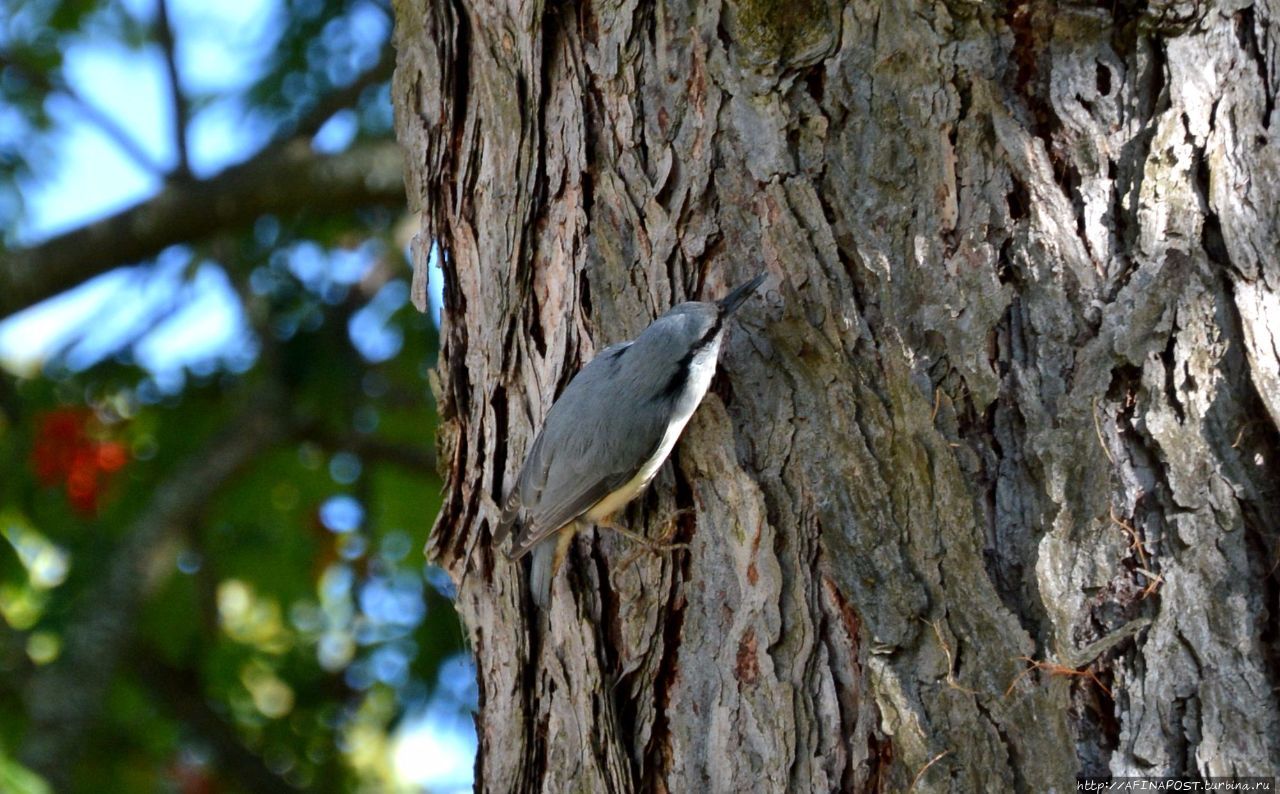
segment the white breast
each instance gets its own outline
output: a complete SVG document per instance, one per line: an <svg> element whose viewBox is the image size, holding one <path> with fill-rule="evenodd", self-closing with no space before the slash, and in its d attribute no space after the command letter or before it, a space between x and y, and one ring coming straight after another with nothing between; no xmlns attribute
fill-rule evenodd
<svg viewBox="0 0 1280 794"><path fill-rule="evenodd" d="M593 506L584 516L589 522L597 522L611 515L637 496L654 477L673 449L681 433L706 393L714 375L722 336L718 334L691 362L690 373L683 392L675 401L672 419L655 452L628 483Z"/></svg>

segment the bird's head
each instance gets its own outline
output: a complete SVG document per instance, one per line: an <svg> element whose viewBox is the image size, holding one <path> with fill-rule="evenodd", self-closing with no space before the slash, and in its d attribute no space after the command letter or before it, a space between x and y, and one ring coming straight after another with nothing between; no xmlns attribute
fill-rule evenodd
<svg viewBox="0 0 1280 794"><path fill-rule="evenodd" d="M662 327L665 334L685 340L690 348L699 346L699 342L706 343L721 330L726 319L750 297L764 280L767 274L763 273L730 291L725 297L713 302L690 301L675 305L653 324Z"/></svg>
<svg viewBox="0 0 1280 794"><path fill-rule="evenodd" d="M637 341L644 338L656 345L661 338L660 346L678 359L701 349L714 341L724 328L724 321L753 294L765 278L763 272L715 302L690 301L674 306L649 326Z"/></svg>
<svg viewBox="0 0 1280 794"><path fill-rule="evenodd" d="M726 317L733 312L752 295L765 279L767 274L761 273L752 279L738 286L714 304L717 308L721 317Z"/></svg>

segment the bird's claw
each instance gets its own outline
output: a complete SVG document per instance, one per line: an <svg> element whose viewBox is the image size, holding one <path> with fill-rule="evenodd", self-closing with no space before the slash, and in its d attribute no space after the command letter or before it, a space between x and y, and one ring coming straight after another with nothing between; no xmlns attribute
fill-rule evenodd
<svg viewBox="0 0 1280 794"><path fill-rule="evenodd" d="M691 508L683 508L672 514L664 523L663 529L656 539L649 539L643 536L628 531L623 533L637 543L638 548L624 559L620 567L626 569L640 557L643 553L647 552L656 556L690 548L689 544L684 542L674 543L667 542L675 533L681 517L693 513Z"/></svg>

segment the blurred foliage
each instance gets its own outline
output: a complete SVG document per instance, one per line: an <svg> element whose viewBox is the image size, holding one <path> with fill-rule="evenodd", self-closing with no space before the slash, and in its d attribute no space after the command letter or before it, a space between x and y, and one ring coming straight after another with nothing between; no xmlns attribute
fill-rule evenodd
<svg viewBox="0 0 1280 794"><path fill-rule="evenodd" d="M67 50L90 36L136 50L151 42L152 22L129 13L122 3L97 0L22 0L7 4L0 25L0 220L0 231L10 240L22 207L22 192L18 187L22 178L49 177L49 166L56 161L56 126L50 99L65 99L82 113L101 118L101 109L91 106L67 81L63 68Z"/></svg>
<svg viewBox="0 0 1280 794"><path fill-rule="evenodd" d="M409 715L443 698L460 711L475 698L444 576L427 569L420 553L441 494L431 449L436 425L426 376L436 357L436 329L409 306L399 218L383 210L355 207L340 217L264 217L254 226L175 248L134 270L137 282L161 286L162 297L120 321L122 296L80 320L40 371L0 376L0 791L45 792L47 784L18 761L31 734L29 681L64 662L80 617L95 610L130 610L127 648L76 758L67 759L71 791L252 792L254 775L317 791L396 791L390 746ZM21 218L20 188L55 153L49 97L74 93L61 72L66 49L90 37L135 49L160 47L150 4L70 0L28 0L0 22L0 221L8 241ZM261 48L256 79L230 97L285 138L332 93L388 63L389 9L366 0L284 0ZM138 605L91 602L97 584L119 561L115 556L187 461L199 461L219 434L234 432L247 404L270 415L282 432L224 487L200 495L192 519L165 529L138 563ZM239 343L217 355L159 375L136 364L138 346L191 318L192 285L211 272L237 296L244 329ZM386 81L378 80L336 111L356 127L351 140L391 136ZM227 96L187 96L193 111Z"/></svg>

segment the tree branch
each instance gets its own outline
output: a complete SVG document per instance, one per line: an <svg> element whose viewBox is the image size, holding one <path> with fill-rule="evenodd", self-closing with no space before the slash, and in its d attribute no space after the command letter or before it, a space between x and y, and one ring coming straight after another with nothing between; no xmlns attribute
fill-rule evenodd
<svg viewBox="0 0 1280 794"><path fill-rule="evenodd" d="M364 91L369 87L390 79L395 66L395 51L389 44L383 50L378 62L348 85L337 89L318 99L315 105L293 122L286 124L275 140L282 141L298 137L310 137L329 119L342 110L355 107Z"/></svg>
<svg viewBox="0 0 1280 794"><path fill-rule="evenodd" d="M73 612L64 633L65 647L59 660L34 675L26 692L29 723L22 755L24 762L50 781L57 790L65 790L89 729L98 716L113 676L129 643L142 594L143 570L154 548L170 533L194 518L213 495L282 434L273 391L255 391L242 411L213 440L181 462L158 487L111 558L98 581L91 585Z"/></svg>
<svg viewBox="0 0 1280 794"><path fill-rule="evenodd" d="M435 453L428 448L407 444L401 444L357 433L339 435L330 432L315 423L300 430L300 435L316 443L328 451L348 451L363 459L389 463L408 470L439 477Z"/></svg>
<svg viewBox="0 0 1280 794"><path fill-rule="evenodd" d="M87 121L92 124L118 146L124 154L134 161L138 166L153 174L164 174L164 168L152 158L128 132L103 110L69 87L64 87L61 91Z"/></svg>
<svg viewBox="0 0 1280 794"><path fill-rule="evenodd" d="M168 11L168 2L164 0L157 0L156 37L163 53L169 86L169 91L172 108L173 135L177 153L177 162L172 176L180 180L185 180L191 178L191 172L187 141L187 130L189 119L189 108L183 91L177 66L175 41Z"/></svg>
<svg viewBox="0 0 1280 794"><path fill-rule="evenodd" d="M269 147L250 160L203 181L172 183L155 197L115 215L54 238L36 246L0 254L0 318L62 292L108 270L152 257L171 245L198 241L215 233L248 224L261 215L271 213L290 214L304 211L337 212L370 205L401 206L404 201L401 154L397 145L391 141L361 145L334 156L317 156L304 141Z"/></svg>
<svg viewBox="0 0 1280 794"><path fill-rule="evenodd" d="M20 76L49 95L62 95L80 115L118 146L125 155L131 159L141 168L150 173L162 175L165 169L151 157L128 131L106 112L83 96L58 75L54 75L16 59L10 53L2 53L0 57L0 67L16 70Z"/></svg>

